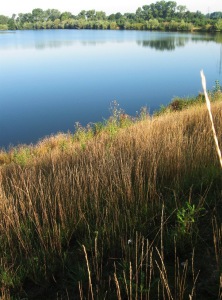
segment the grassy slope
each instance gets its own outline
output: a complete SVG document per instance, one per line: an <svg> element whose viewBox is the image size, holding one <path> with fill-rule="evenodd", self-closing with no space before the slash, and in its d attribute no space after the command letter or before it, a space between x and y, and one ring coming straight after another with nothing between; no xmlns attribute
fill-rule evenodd
<svg viewBox="0 0 222 300"><path fill-rule="evenodd" d="M9 299L13 294L19 299L28 295L28 299L54 299L58 296L64 299L85 299L103 299L106 294L107 299L188 299L219 298L222 253L221 186L222 175L215 149L208 116L205 106L198 105L185 110L142 120L131 124L128 118L122 117L117 127L117 117L110 121L105 128L97 128L93 130L79 129L76 135L60 135L46 139L35 146L23 147L0 153L1 172L0 177L0 258L0 278L2 299ZM221 145L222 110L221 103L213 103L213 113L219 140Z"/></svg>

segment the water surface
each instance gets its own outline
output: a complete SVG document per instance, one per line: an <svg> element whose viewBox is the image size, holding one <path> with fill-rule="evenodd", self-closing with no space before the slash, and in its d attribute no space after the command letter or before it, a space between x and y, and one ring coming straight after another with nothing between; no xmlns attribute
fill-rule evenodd
<svg viewBox="0 0 222 300"><path fill-rule="evenodd" d="M195 95L202 91L199 72L203 69L207 78L207 85L210 90L215 84L215 80L222 82L222 35L133 31L67 30L41 30L37 31L0 32L0 147L6 147L23 143L34 143L45 136L61 132L74 131L76 122L80 122L84 126L90 122L96 122L108 118L110 114L110 105L113 100L117 101L127 114L135 115L142 106L146 106L151 113L161 105L169 103L173 97Z"/></svg>

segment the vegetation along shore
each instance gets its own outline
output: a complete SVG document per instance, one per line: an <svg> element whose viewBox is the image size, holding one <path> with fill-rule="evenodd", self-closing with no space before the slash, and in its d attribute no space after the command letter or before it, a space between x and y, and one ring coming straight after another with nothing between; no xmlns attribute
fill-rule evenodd
<svg viewBox="0 0 222 300"><path fill-rule="evenodd" d="M136 118L131 118L122 112L117 103L113 104L112 115L108 121L83 128L78 124L75 134L59 134L40 141L37 145L23 146L0 152L0 293L1 299L181 299L222 299L222 201L221 194L222 172L215 148L210 122L203 95L191 99L175 99L167 107L163 107L153 116L149 116L144 108ZM216 87L210 94L214 122L220 146L222 142L222 91L218 82Z"/></svg>
<svg viewBox="0 0 222 300"><path fill-rule="evenodd" d="M222 31L222 12L214 12L206 14L203 14L199 11L191 12L183 5L177 5L177 3L173 1L156 1L158 2L138 8L135 13L127 13L122 14L119 12L107 16L105 12L101 11L89 10L82 10L77 16L69 12L61 12L56 9L49 9L44 11L40 8L33 9L31 13L20 13L16 16L14 13L11 17L0 15L0 30L39 29L110 29L114 30L118 29L149 30L180 31L198 31L196 30L212 32L217 31Z"/></svg>

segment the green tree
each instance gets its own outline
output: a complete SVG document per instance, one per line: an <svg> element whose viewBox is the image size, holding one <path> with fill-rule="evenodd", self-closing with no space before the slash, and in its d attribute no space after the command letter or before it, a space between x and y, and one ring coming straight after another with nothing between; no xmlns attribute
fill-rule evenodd
<svg viewBox="0 0 222 300"><path fill-rule="evenodd" d="M59 19L55 19L53 23L53 28L58 29L60 28L60 19L58 18Z"/></svg>
<svg viewBox="0 0 222 300"><path fill-rule="evenodd" d="M121 29L125 29L125 25L126 19L122 16L121 18L117 19L117 21L116 22L120 30Z"/></svg>
<svg viewBox="0 0 222 300"><path fill-rule="evenodd" d="M174 31L176 31L178 29L179 23L174 20L171 20L168 26L168 29Z"/></svg>
<svg viewBox="0 0 222 300"><path fill-rule="evenodd" d="M35 22L33 25L34 29L42 29L42 22L38 21L39 22Z"/></svg>
<svg viewBox="0 0 222 300"><path fill-rule="evenodd" d="M192 24L188 23L186 23L183 19L179 24L177 29L183 31L191 31L193 28Z"/></svg>
<svg viewBox="0 0 222 300"><path fill-rule="evenodd" d="M124 13L124 17L128 20L131 21L135 21L136 20L135 15L134 13Z"/></svg>
<svg viewBox="0 0 222 300"><path fill-rule="evenodd" d="M46 11L47 17L47 19L52 21L56 21L54 20L59 19L61 14L59 10L55 9L49 9Z"/></svg>
<svg viewBox="0 0 222 300"><path fill-rule="evenodd" d="M49 29L53 29L54 28L54 24L52 20L48 20L47 22L46 20L46 28Z"/></svg>
<svg viewBox="0 0 222 300"><path fill-rule="evenodd" d="M86 19L86 12L87 11L83 10L77 15L77 19Z"/></svg>
<svg viewBox="0 0 222 300"><path fill-rule="evenodd" d="M14 19L10 18L12 19L9 19L7 23L8 27L8 30L15 30L16 29L16 25Z"/></svg>
<svg viewBox="0 0 222 300"><path fill-rule="evenodd" d="M169 2L166 2L165 6L164 17L167 18L173 18L175 15L177 5L176 2L172 1L167 1Z"/></svg>
<svg viewBox="0 0 222 300"><path fill-rule="evenodd" d="M141 7L139 7L136 11L136 20L140 20L144 18L143 11Z"/></svg>
<svg viewBox="0 0 222 300"><path fill-rule="evenodd" d="M8 25L6 24L0 24L0 30L8 30Z"/></svg>
<svg viewBox="0 0 222 300"><path fill-rule="evenodd" d="M72 18L72 14L69 12L63 12L60 16L60 20L62 21L69 20L67 19Z"/></svg>
<svg viewBox="0 0 222 300"><path fill-rule="evenodd" d="M102 11L97 11L95 15L95 19L98 20L106 20L106 13Z"/></svg>
<svg viewBox="0 0 222 300"><path fill-rule="evenodd" d="M126 13L122 14L119 12L106 16L105 12L92 9L87 11L83 10L76 16L73 15L69 12L60 13L60 11L56 9L48 9L44 11L40 8L36 8L32 10L32 13L20 13L16 18L15 14L10 18L0 14L0 21L1 29L8 29L12 30L17 29L64 28L69 28L80 29L84 28L91 29L132 29L141 30L145 29L150 30L192 30L194 26L205 31L221 31L221 24L222 12L215 12L211 14L204 15L198 11L194 13L187 10L186 6L182 5L177 6L176 2L172 1L159 0L159 1L138 8L135 13Z"/></svg>
<svg viewBox="0 0 222 300"><path fill-rule="evenodd" d="M217 31L222 31L222 19L220 19L216 22L215 26Z"/></svg>
<svg viewBox="0 0 222 300"><path fill-rule="evenodd" d="M143 8L142 16L144 20L149 20L155 17L153 15L152 12L151 7L149 5L145 5L141 8Z"/></svg>
<svg viewBox="0 0 222 300"><path fill-rule="evenodd" d="M75 20L71 18L67 19L69 20L66 20L65 28L69 29L73 29L74 28Z"/></svg>
<svg viewBox="0 0 222 300"><path fill-rule="evenodd" d="M109 28L109 29L114 30L116 30L118 27L117 23L114 21L110 23Z"/></svg>
<svg viewBox="0 0 222 300"><path fill-rule="evenodd" d="M29 22L25 22L23 25L23 29L27 30L34 29L34 27L33 23Z"/></svg>
<svg viewBox="0 0 222 300"><path fill-rule="evenodd" d="M119 12L118 11L115 15L115 20L117 20L121 18L122 18L122 14Z"/></svg>
<svg viewBox="0 0 222 300"><path fill-rule="evenodd" d="M87 20L95 20L95 10L90 10L86 11L86 14Z"/></svg>
<svg viewBox="0 0 222 300"><path fill-rule="evenodd" d="M182 5L178 5L180 6L177 6L176 10L177 10L179 18L180 17L184 17L184 15L187 10L186 6Z"/></svg>
<svg viewBox="0 0 222 300"><path fill-rule="evenodd" d="M46 12L45 12L40 8L35 8L37 9L33 9L32 12L33 21L35 22L40 21L45 21L47 19L47 15Z"/></svg>
<svg viewBox="0 0 222 300"><path fill-rule="evenodd" d="M2 25L6 25L8 22L9 18L7 16L1 15L0 16L0 24Z"/></svg>
<svg viewBox="0 0 222 300"><path fill-rule="evenodd" d="M160 24L158 20L156 19L151 19L148 21L149 27L150 29L155 30L159 29Z"/></svg>
<svg viewBox="0 0 222 300"><path fill-rule="evenodd" d="M210 18L213 19L217 19L222 18L222 12L214 12L210 14Z"/></svg>
<svg viewBox="0 0 222 300"><path fill-rule="evenodd" d="M32 23L33 21L33 17L31 13L27 13L23 14L24 13L19 13L18 15L17 22L22 24L23 25L25 23Z"/></svg>
<svg viewBox="0 0 222 300"><path fill-rule="evenodd" d="M112 14L108 16L108 20L111 21L115 21L115 14Z"/></svg>

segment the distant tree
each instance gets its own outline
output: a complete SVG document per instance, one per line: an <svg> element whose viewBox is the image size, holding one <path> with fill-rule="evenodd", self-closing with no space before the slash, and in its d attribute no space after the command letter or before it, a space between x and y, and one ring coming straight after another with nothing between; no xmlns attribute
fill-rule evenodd
<svg viewBox="0 0 222 300"><path fill-rule="evenodd" d="M73 29L74 28L75 20L72 18L68 18L70 19L66 20L65 28L69 29Z"/></svg>
<svg viewBox="0 0 222 300"><path fill-rule="evenodd" d="M165 3L164 10L165 8L164 13L164 18L173 18L175 15L177 5L176 2L172 1L169 1Z"/></svg>
<svg viewBox="0 0 222 300"><path fill-rule="evenodd" d="M115 19L117 20L121 18L122 18L122 14L119 12L118 11L115 15Z"/></svg>
<svg viewBox="0 0 222 300"><path fill-rule="evenodd" d="M126 19L122 16L121 18L117 19L117 21L116 22L120 30L121 29L125 29L125 27Z"/></svg>
<svg viewBox="0 0 222 300"><path fill-rule="evenodd" d="M6 25L8 22L9 18L7 16L1 15L0 16L0 24L2 25Z"/></svg>
<svg viewBox="0 0 222 300"><path fill-rule="evenodd" d="M136 20L144 19L144 16L143 11L141 7L139 7L136 11Z"/></svg>
<svg viewBox="0 0 222 300"><path fill-rule="evenodd" d="M212 19L217 19L222 18L222 12L214 12L212 13L211 13L209 17Z"/></svg>
<svg viewBox="0 0 222 300"><path fill-rule="evenodd" d="M8 25L6 24L0 24L0 30L8 30Z"/></svg>
<svg viewBox="0 0 222 300"><path fill-rule="evenodd" d="M199 11L195 12L191 12L187 10L186 6L182 5L177 6L176 2L172 1L159 0L159 1L138 8L135 13L126 13L122 14L119 12L106 16L105 12L92 9L87 11L83 10L76 16L73 15L69 12L60 13L60 11L56 9L48 9L44 11L40 8L36 8L32 10L32 13L21 13L16 17L14 13L10 19L4 15L0 15L0 29L8 29L12 30L17 29L37 29L64 28L81 29L85 28L90 29L114 29L157 30L192 30L194 25L198 29L206 31L221 31L221 26L222 12L214 12L210 14L204 15Z"/></svg>
<svg viewBox="0 0 222 300"><path fill-rule="evenodd" d="M47 18L47 13L40 8L35 8L37 9L33 9L32 12L32 17L34 22L39 21L45 21Z"/></svg>
<svg viewBox="0 0 222 300"><path fill-rule="evenodd" d="M60 25L60 19L58 18L59 19L55 19L53 23L53 28L58 29L59 29Z"/></svg>
<svg viewBox="0 0 222 300"><path fill-rule="evenodd" d="M159 29L160 24L158 20L156 19L150 19L148 22L150 29L155 30Z"/></svg>
<svg viewBox="0 0 222 300"><path fill-rule="evenodd" d="M187 10L186 6L182 5L178 5L180 6L177 6L176 10L177 10L179 17L183 17L185 13Z"/></svg>
<svg viewBox="0 0 222 300"><path fill-rule="evenodd" d="M151 7L149 5L145 5L141 8L143 8L142 15L143 19L145 20L149 20L155 17L153 16Z"/></svg>
<svg viewBox="0 0 222 300"><path fill-rule="evenodd" d="M30 22L25 22L23 25L23 29L27 30L34 29L34 24Z"/></svg>
<svg viewBox="0 0 222 300"><path fill-rule="evenodd" d="M178 29L179 23L174 20L171 20L168 25L168 30L175 31L179 30Z"/></svg>
<svg viewBox="0 0 222 300"><path fill-rule="evenodd" d="M87 20L95 20L95 10L90 10L86 11L86 14Z"/></svg>
<svg viewBox="0 0 222 300"><path fill-rule="evenodd" d="M16 30L16 25L14 19L10 18L7 23L8 27L8 30Z"/></svg>
<svg viewBox="0 0 222 300"><path fill-rule="evenodd" d="M61 14L59 10L55 9L48 9L46 12L47 16L47 20L56 21L54 20L59 19Z"/></svg>
<svg viewBox="0 0 222 300"><path fill-rule="evenodd" d="M118 27L117 23L114 21L110 23L109 28L109 29L114 30L116 30Z"/></svg>
<svg viewBox="0 0 222 300"><path fill-rule="evenodd" d="M23 14L24 13L19 13L16 21L22 24L27 23L32 23L33 21L33 17L31 13L27 13Z"/></svg>
<svg viewBox="0 0 222 300"><path fill-rule="evenodd" d="M63 12L60 16L60 20L63 21L67 20L71 18L72 18L72 14L69 12Z"/></svg>
<svg viewBox="0 0 222 300"><path fill-rule="evenodd" d="M106 13L102 11L96 11L95 18L97 20L106 20Z"/></svg>
<svg viewBox="0 0 222 300"><path fill-rule="evenodd" d="M216 25L215 23L216 30L221 31L222 31L222 19L219 19L216 23Z"/></svg>
<svg viewBox="0 0 222 300"><path fill-rule="evenodd" d="M53 29L54 28L54 24L52 20L48 19L50 20L46 21L46 28L49 29Z"/></svg>
<svg viewBox="0 0 222 300"><path fill-rule="evenodd" d="M86 12L87 11L83 10L77 15L77 19L86 19Z"/></svg>
<svg viewBox="0 0 222 300"><path fill-rule="evenodd" d="M135 14L133 13L124 13L124 17L128 20L131 21L135 21L136 19Z"/></svg>
<svg viewBox="0 0 222 300"><path fill-rule="evenodd" d="M113 21L115 20L115 14L112 14L108 16L108 20Z"/></svg>

